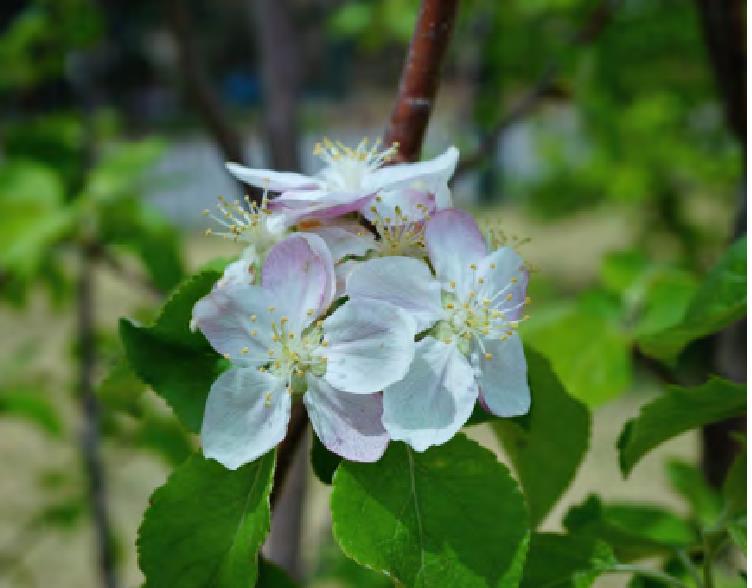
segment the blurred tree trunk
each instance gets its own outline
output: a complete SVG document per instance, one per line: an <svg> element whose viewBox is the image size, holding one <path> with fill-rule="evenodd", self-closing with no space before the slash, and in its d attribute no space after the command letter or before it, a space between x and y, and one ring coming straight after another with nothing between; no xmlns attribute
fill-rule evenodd
<svg viewBox="0 0 752 588"><path fill-rule="evenodd" d="M269 164L275 170L296 171L300 169L298 117L298 97L301 68L300 64L299 37L295 30L291 12L287 0L250 0L250 15L252 30L256 39L260 63L263 102L262 119ZM266 542L264 551L267 557L282 567L296 580L302 576L300 553L303 503L306 489L307 461L306 443L297 444L296 438L291 450L289 470L278 463L278 471L282 473L283 479L275 479L275 489L279 488L279 496L275 495L271 532ZM301 406L296 409L302 412L302 428L306 425L307 419ZM292 429L287 435L294 435Z"/></svg>
<svg viewBox="0 0 752 588"><path fill-rule="evenodd" d="M297 121L298 95L300 75L299 35L295 31L290 9L287 0L251 0L252 21L259 52L263 98L263 122L266 142L271 167L282 170L298 170L300 166L298 150L299 139Z"/></svg>
<svg viewBox="0 0 752 588"><path fill-rule="evenodd" d="M740 0L696 0L708 52L708 56L724 109L727 126L739 142L742 149L742 166L746 166L746 63L745 48L744 3ZM744 418L726 420L706 427L702 431L702 465L705 476L709 483L716 487L720 486L738 450L738 444L731 435L744 429ZM746 321L740 321L713 337L715 370L725 377L742 383L746 376ZM736 219L732 234L734 239L746 234L746 168L740 182Z"/></svg>

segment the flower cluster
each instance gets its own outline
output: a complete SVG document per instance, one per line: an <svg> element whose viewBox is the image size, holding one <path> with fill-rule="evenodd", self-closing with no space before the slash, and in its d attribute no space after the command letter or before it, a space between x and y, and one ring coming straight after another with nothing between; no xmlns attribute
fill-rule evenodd
<svg viewBox="0 0 752 588"><path fill-rule="evenodd" d="M448 184L459 157L454 146L434 160L412 164L385 165L396 152L395 145L382 150L364 140L354 149L325 139L314 151L326 165L316 176L251 169L228 163L228 170L243 182L265 189L261 204L220 201L216 221L224 227L220 234L247 245L237 262L230 264L211 292L195 304L192 323L232 366L217 378L209 393L201 432L204 454L233 469L250 462L277 445L284 438L293 401L301 396L315 431L325 447L351 461L377 461L391 439L404 441L419 451L448 441L467 421L477 403L496 416L510 417L527 413L530 403L525 360L517 328L525 317L527 270L518 253L506 246L491 250L471 216L452 207Z"/></svg>

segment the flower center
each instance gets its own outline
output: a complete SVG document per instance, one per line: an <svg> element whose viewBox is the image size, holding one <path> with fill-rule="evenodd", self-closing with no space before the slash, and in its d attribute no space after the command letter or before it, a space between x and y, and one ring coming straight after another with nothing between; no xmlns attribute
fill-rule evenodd
<svg viewBox="0 0 752 588"><path fill-rule="evenodd" d="M384 256L421 256L425 248L424 235L425 221L430 218L428 207L419 202L416 207L423 216L423 220L414 220L407 216L398 205L394 207L394 215L385 215L381 213L376 205L371 206L370 210L373 216L372 223L379 236L377 255ZM377 195L374 199L380 204L382 197Z"/></svg>
<svg viewBox="0 0 752 588"><path fill-rule="evenodd" d="M326 137L314 147L313 154L323 160L327 166L319 173L331 190L340 190L355 191L362 188L364 178L390 160L397 153L397 144L393 145L387 149L379 150L381 140L376 140L369 148L369 142L367 138L362 139L355 149L346 146L339 141L333 142Z"/></svg>
<svg viewBox="0 0 752 588"><path fill-rule="evenodd" d="M519 319L514 319L520 309L530 303L529 297L517 304L505 306L503 310L498 307L513 302L512 287L518 282L514 276L504 287L489 296L481 298L476 290L471 290L462 298L457 291L456 282L450 282L448 291L442 291L442 303L446 313L444 325L439 332L445 343L455 341L464 355L469 355L473 340L477 344L487 361L494 357L486 351L484 342L493 339L504 341L512 336L522 322L528 319L527 314ZM484 279L476 276L477 267L474 263L469 266L475 276L474 283L483 287Z"/></svg>
<svg viewBox="0 0 752 588"><path fill-rule="evenodd" d="M244 196L245 207L240 201L230 202L223 197L219 196L217 207L219 214L214 214L207 209L203 211L203 215L210 218L227 230L221 231L215 231L210 228L206 229L205 234L218 236L235 241L242 241L254 244L259 251L264 251L280 240L284 233L285 227L281 217L274 215L268 208L268 199L266 190L259 205L248 196Z"/></svg>

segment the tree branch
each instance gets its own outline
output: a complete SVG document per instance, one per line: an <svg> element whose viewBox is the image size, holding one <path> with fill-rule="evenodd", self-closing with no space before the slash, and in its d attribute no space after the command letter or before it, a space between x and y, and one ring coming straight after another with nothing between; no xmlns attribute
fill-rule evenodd
<svg viewBox="0 0 752 588"><path fill-rule="evenodd" d="M220 149L225 160L241 163L244 161L242 142L240 137L224 117L220 100L213 88L205 69L195 41L196 35L192 28L189 10L184 0L164 0L169 23L178 48L178 61L191 101Z"/></svg>
<svg viewBox="0 0 752 588"><path fill-rule="evenodd" d="M288 471L293 461L297 446L303 438L307 428L308 420L304 405L299 402L293 406L289 423L286 437L278 447L277 452L277 460L275 469L274 482L270 498L271 507L274 509L280 497Z"/></svg>
<svg viewBox="0 0 752 588"><path fill-rule="evenodd" d="M523 95L485 136L476 151L462 159L459 163L453 177L453 182L473 168L481 164L494 152L501 137L507 129L515 123L525 118L537 108L545 98L555 91L555 82L561 68L560 62L554 59L550 61L533 87ZM571 46L583 46L594 42L611 21L614 13L621 0L602 0L589 15L572 37L570 42Z"/></svg>
<svg viewBox="0 0 752 588"><path fill-rule="evenodd" d="M385 144L399 143L397 160L402 161L414 161L418 159L438 89L442 63L448 47L457 12L458 0L423 0L401 75L397 97L384 138Z"/></svg>

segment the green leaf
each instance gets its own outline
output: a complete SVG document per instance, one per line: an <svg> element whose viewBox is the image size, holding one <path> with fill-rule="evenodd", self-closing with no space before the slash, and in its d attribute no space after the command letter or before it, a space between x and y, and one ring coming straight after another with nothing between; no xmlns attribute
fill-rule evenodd
<svg viewBox="0 0 752 588"><path fill-rule="evenodd" d="M313 436L311 450L311 463L313 471L319 480L326 485L331 485L335 471L342 461L341 457L329 451L318 438L315 434Z"/></svg>
<svg viewBox="0 0 752 588"><path fill-rule="evenodd" d="M184 281L166 303L154 324L149 327L140 326L126 319L120 320L120 335L123 342L128 360L137 375L167 401L188 430L196 432L200 429L206 399L211 385L222 370L224 361L214 352L200 332L191 332L189 327L192 309L196 301L208 293L220 276L218 272L204 271Z"/></svg>
<svg viewBox="0 0 752 588"><path fill-rule="evenodd" d="M522 497L507 470L489 451L460 434L445 444L417 454L404 444L394 441L378 463L366 464L343 461L335 473L332 499L333 533L344 553L360 564L385 573L404 586L499 586L514 563L527 534L527 517Z"/></svg>
<svg viewBox="0 0 752 588"><path fill-rule="evenodd" d="M598 497L591 495L582 504L572 507L565 516L563 522L566 529L572 534L592 537L605 542L613 548L620 559L629 560L669 553L678 548L685 548L694 544L698 539L693 527L688 523L673 513L657 506L636 504L602 504Z"/></svg>
<svg viewBox="0 0 752 588"><path fill-rule="evenodd" d="M544 358L528 349L526 354L532 399L531 411L527 416L527 427L523 427L514 419L494 419L493 427L512 463L521 483L528 507L532 526L539 524L571 482L588 448L591 424L590 414L584 405L568 395Z"/></svg>
<svg viewBox="0 0 752 588"><path fill-rule="evenodd" d="M743 553L747 554L747 532L746 515L733 521L727 526L727 530L733 542L741 549Z"/></svg>
<svg viewBox="0 0 752 588"><path fill-rule="evenodd" d="M173 472L166 484L155 491L140 527L137 541L139 565L145 576L147 588L173 586L184 588L232 588L253 586L257 576L257 553L270 528L269 495L273 481L275 454L271 452L259 459L236 470L228 470L217 462L195 455Z"/></svg>
<svg viewBox="0 0 752 588"><path fill-rule="evenodd" d="M617 323L602 312L600 308L596 309L587 304L568 305L532 314L531 320L526 322L523 331L523 340L550 360L554 371L571 395L591 407L595 407L625 391L629 386L631 378L630 352L627 338L620 330Z"/></svg>
<svg viewBox="0 0 752 588"><path fill-rule="evenodd" d="M594 564L604 549L604 545L592 536L578 536L548 533L535 533L532 537L520 588L583 588L590 586L600 572Z"/></svg>
<svg viewBox="0 0 752 588"><path fill-rule="evenodd" d="M64 188L61 180L54 170L40 164L22 161L13 161L0 165L0 268L13 272L24 278L29 278L38 271L50 246L57 240L71 227L73 218L71 211L64 204Z"/></svg>
<svg viewBox="0 0 752 588"><path fill-rule="evenodd" d="M698 427L744 413L746 409L746 387L714 377L701 386L690 388L670 386L664 395L641 407L640 414L626 423L617 443L622 473L627 476L638 461L648 452L665 441L677 435Z"/></svg>
<svg viewBox="0 0 752 588"><path fill-rule="evenodd" d="M668 477L675 491L687 501L701 525L708 526L716 522L722 507L720 495L707 484L702 473L696 466L681 461L673 460L667 466Z"/></svg>
<svg viewBox="0 0 752 588"><path fill-rule="evenodd" d="M47 433L57 438L62 435L63 426L57 411L53 404L38 391L16 390L0 390L0 416L5 417L20 418L32 423Z"/></svg>
<svg viewBox="0 0 752 588"><path fill-rule="evenodd" d="M746 448L742 448L734 460L728 472L722 488L725 505L725 513L728 518L734 518L746 512L747 500L747 469Z"/></svg>
<svg viewBox="0 0 752 588"><path fill-rule="evenodd" d="M693 341L718 331L746 315L746 237L742 237L728 249L701 284L691 301L684 316L679 324L665 330L642 337L639 341L640 347L645 354L667 362L673 362L685 346Z"/></svg>

